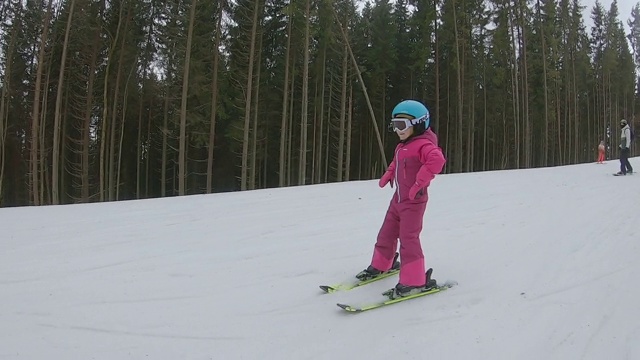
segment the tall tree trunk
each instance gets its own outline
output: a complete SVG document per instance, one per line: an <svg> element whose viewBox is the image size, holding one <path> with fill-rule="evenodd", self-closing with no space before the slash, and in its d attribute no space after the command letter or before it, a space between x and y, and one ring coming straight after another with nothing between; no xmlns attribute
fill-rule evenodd
<svg viewBox="0 0 640 360"><path fill-rule="evenodd" d="M321 76L315 76L314 83L314 90L313 95L314 102L312 123L313 121L313 131L310 137L311 139L311 165L310 184L316 184L317 156L318 146L317 142L319 131L319 117L318 112L323 110L318 108L319 93L319 84ZM318 68L315 68L317 72L321 73Z"/></svg>
<svg viewBox="0 0 640 360"><path fill-rule="evenodd" d="M456 84L457 106L456 111L457 125L455 147L457 156L456 157L456 170L462 173L463 165L463 152L462 148L463 144L463 111L464 101L463 94L464 90L462 85L463 81L462 79L463 65L460 54L463 50L460 44L461 40L459 37L456 3L452 1L451 5L453 9L455 43L456 61Z"/></svg>
<svg viewBox="0 0 640 360"><path fill-rule="evenodd" d="M117 178L115 186L116 190L115 200L120 200L120 195L121 175L122 153L124 139L125 127L126 112L128 99L128 92L130 81L132 75L136 69L136 65L132 65L132 67L128 76L125 84L125 88L123 98L123 102L121 120L122 125L121 128L119 146L118 150L117 173ZM138 143L140 143L140 133L138 130ZM139 163L139 156L135 163ZM139 115L141 118L141 109ZM138 188L137 195L139 192L139 186ZM136 60L132 63L135 64ZM139 124L142 122L139 120Z"/></svg>
<svg viewBox="0 0 640 360"><path fill-rule="evenodd" d="M91 123L93 111L93 103L94 89L96 74L97 60L99 48L101 28L99 25L94 31L95 31L90 62L89 75L87 90L87 95L84 120L83 122L82 135L81 176L81 198L83 202L90 202L90 179L89 175L90 171L90 166L89 157L90 151ZM104 0L99 12L101 14L104 7ZM100 20L103 16L99 15Z"/></svg>
<svg viewBox="0 0 640 360"><path fill-rule="evenodd" d="M351 140L352 134L352 125L353 103L353 87L351 84L349 87L349 103L348 107L347 128L346 151L346 156L345 175L344 180L349 182L350 178L351 156L352 138Z"/></svg>
<svg viewBox="0 0 640 360"><path fill-rule="evenodd" d="M75 0L71 0L69 15L66 27L59 73L57 94L56 101L56 108L54 118L54 128L52 160L52 201L54 205L59 204L60 198L59 177L62 170L59 165L60 159L60 138L61 122L62 100L66 60L67 55L70 31L75 4Z"/></svg>
<svg viewBox="0 0 640 360"><path fill-rule="evenodd" d="M326 129L325 142L326 140L325 148L325 152L324 156L326 160L324 166L324 183L328 182L329 170L329 153L331 146L330 147L331 137L331 114L333 99L333 95L334 79L331 75L330 79L328 103L327 125Z"/></svg>
<svg viewBox="0 0 640 360"><path fill-rule="evenodd" d="M310 25L310 6L311 0L306 0L305 20L306 28L305 26L303 67L302 86L302 94L301 113L302 111L301 126L300 155L299 160L299 185L305 185L306 181L306 173L307 163L306 159L307 151L308 111L308 91L309 63L309 47Z"/></svg>
<svg viewBox="0 0 640 360"><path fill-rule="evenodd" d="M319 109L319 121L316 142L317 147L316 156L317 157L316 162L315 183L321 183L322 174L323 152L323 139L324 119L325 109L324 105L325 101L326 77L326 73L327 65L326 63L327 45L325 44L322 51L322 63L321 80L320 87L321 91Z"/></svg>
<svg viewBox="0 0 640 360"><path fill-rule="evenodd" d="M255 92L253 108L253 123L252 144L251 159L250 180L249 189L256 189L257 144L258 128L259 106L259 96L260 84L262 48L262 33L261 31L259 41L256 67L257 67L256 77Z"/></svg>
<svg viewBox="0 0 640 360"><path fill-rule="evenodd" d="M549 112L548 85L547 79L548 77L547 72L546 35L544 31L544 23L540 14L540 9L541 7L540 0L537 0L538 14L541 23L540 30L542 58L543 78L544 110L543 108L544 116L544 134L542 140L542 147L543 157L541 165L545 167L549 165L549 156L550 136L549 132L550 128Z"/></svg>
<svg viewBox="0 0 640 360"><path fill-rule="evenodd" d="M520 70L518 65L517 52L517 43L519 43L517 36L514 29L517 25L513 19L513 14L514 10L509 5L508 13L510 36L511 34L511 57L512 67L511 72L512 104L514 119L514 135L513 144L515 151L515 165L516 169L520 169L521 165L521 160L520 117L520 97L519 93L520 89L519 80L519 74Z"/></svg>
<svg viewBox="0 0 640 360"><path fill-rule="evenodd" d="M187 117L186 119L189 76L191 54L191 50L193 39L193 33L196 9L197 4L197 0L193 0L191 6L190 11L185 60L182 87L180 121L179 154L179 159L178 164L179 168L178 175L178 191L180 196L185 195L186 175L186 145L187 141L186 128Z"/></svg>
<svg viewBox="0 0 640 360"><path fill-rule="evenodd" d="M39 180L40 186L40 194L41 204L52 204L52 198L49 173L48 157L50 149L46 149L46 128L47 122L46 109L48 109L49 91L44 92L42 109L40 119L40 125L41 123L39 143L40 153L40 162L39 160L40 172ZM53 62L49 62L44 89L50 88Z"/></svg>
<svg viewBox="0 0 640 360"><path fill-rule="evenodd" d="M113 99L111 117L111 123L109 140L110 144L109 146L108 173L108 199L111 201L116 200L116 186L116 171L115 167L116 161L115 157L117 130L118 100L120 92L120 85L123 69L125 65L124 58L125 52L126 36L123 36L122 38L117 70L116 75L116 80ZM125 34L127 33L130 17L130 10L128 7L124 30ZM123 112L122 116L123 120L126 112L126 108L124 105L121 110ZM127 84L125 83L125 89ZM123 122L122 129L124 126Z"/></svg>
<svg viewBox="0 0 640 360"><path fill-rule="evenodd" d="M216 31L214 43L213 76L212 83L212 99L210 121L210 126L207 163L207 177L206 192L210 194L212 190L213 170L213 164L215 144L215 133L217 112L218 82L219 52L221 37L221 26L223 11L223 6L219 2L218 7Z"/></svg>
<svg viewBox="0 0 640 360"><path fill-rule="evenodd" d="M42 88L41 84L44 65L44 57L48 34L52 4L52 0L49 0L43 22L37 67L33 106L32 117L31 149L30 153L31 167L31 191L33 198L32 200L34 205L40 205L39 188L38 147L39 141L40 107L41 99L40 99ZM15 36L10 39L10 49L16 38ZM11 61L9 57L8 61Z"/></svg>
<svg viewBox="0 0 640 360"><path fill-rule="evenodd" d="M149 190L150 176L149 169L152 156L151 150L153 149L151 135L152 117L153 119L152 113L152 109L154 109L153 97L150 101L149 108L147 123L146 151L145 164L145 198L149 198Z"/></svg>
<svg viewBox="0 0 640 360"><path fill-rule="evenodd" d="M488 113L487 102L488 102L487 89L486 61L483 61L483 75L482 79L483 95L483 142L482 165L482 171L488 170L487 154L488 148L487 144L488 140L487 128L488 126L487 122L488 118Z"/></svg>
<svg viewBox="0 0 640 360"><path fill-rule="evenodd" d="M2 81L2 91L0 94L0 205L3 205L4 185L4 175L6 156L6 140L9 114L8 105L10 94L12 70L12 61L14 56L15 46L18 36L11 36L9 42L6 55L6 61L4 74L4 78ZM17 10L18 14L23 9L19 6ZM37 188L32 191L37 192ZM21 22L17 24L20 26ZM37 195L32 196L37 197Z"/></svg>
<svg viewBox="0 0 640 360"><path fill-rule="evenodd" d="M100 157L99 184L100 201L104 201L107 194L106 189L107 183L106 176L107 176L106 172L108 164L107 161L107 137L109 124L108 117L108 110L109 106L108 95L109 76L113 58L113 54L117 46L120 34L123 17L124 4L122 2L120 5L116 34L107 57L107 63L104 77L103 98L103 111L100 140ZM117 104L117 97L112 100Z"/></svg>
<svg viewBox="0 0 640 360"><path fill-rule="evenodd" d="M286 176L286 171L285 167L286 165L287 123L288 116L287 111L289 102L288 98L289 94L289 71L290 63L291 45L292 23L292 16L290 15L288 19L287 37L287 41L285 59L284 82L283 91L282 114L281 120L280 143L279 170L279 187L285 186Z"/></svg>
<svg viewBox="0 0 640 360"><path fill-rule="evenodd" d="M342 66L341 87L340 113L339 116L339 133L337 163L337 181L339 182L343 180L343 173L344 169L343 165L344 153L345 131L345 121L347 101L347 77L348 73L347 69L348 65L348 50L345 44L344 49Z"/></svg>
<svg viewBox="0 0 640 360"><path fill-rule="evenodd" d="M527 43L525 23L525 10L527 9L526 2L527 1L519 0L519 7L518 16L520 24L521 42L520 52L522 56L523 65L521 71L522 71L523 107L524 137L525 168L531 167L532 152L531 129L531 125L529 119L529 93L527 51Z"/></svg>
<svg viewBox="0 0 640 360"><path fill-rule="evenodd" d="M163 123L162 132L162 141L161 180L161 197L166 197L166 187L167 179L166 175L167 167L167 140L169 130L168 129L168 119L169 97L170 90L168 85L165 90L164 99Z"/></svg>
<svg viewBox="0 0 640 360"><path fill-rule="evenodd" d="M293 112L295 97L295 78L296 80L295 66L293 66L292 69L290 93L290 100L288 105L289 107L287 121L288 122L287 129L288 134L287 145L286 162L287 166L286 175L286 185L290 186L292 182L291 178L293 170L292 166L293 162L292 144L293 124ZM296 57L295 54L292 63L295 64L296 62Z"/></svg>
<svg viewBox="0 0 640 360"><path fill-rule="evenodd" d="M248 180L247 172L248 168L249 134L250 127L253 80L254 62L258 21L259 17L258 17L260 6L260 0L254 0L254 4L252 26L250 37L250 42L248 68L246 90L245 109L243 131L242 159L241 176L241 190L247 190Z"/></svg>
<svg viewBox="0 0 640 360"><path fill-rule="evenodd" d="M141 183L142 149L142 139L143 117L143 112L145 97L145 84L142 88L142 93L139 101L138 118L137 144L136 161L136 199L140 199L141 195ZM143 73L143 85L146 81L146 65L145 63Z"/></svg>

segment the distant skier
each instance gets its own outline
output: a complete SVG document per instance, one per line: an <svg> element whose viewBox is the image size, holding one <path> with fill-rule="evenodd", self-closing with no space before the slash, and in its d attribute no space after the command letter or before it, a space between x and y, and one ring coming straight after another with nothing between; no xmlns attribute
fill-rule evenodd
<svg viewBox="0 0 640 360"><path fill-rule="evenodd" d="M605 144L602 140L598 146L598 158L597 163L602 164L604 163L605 157Z"/></svg>
<svg viewBox="0 0 640 360"><path fill-rule="evenodd" d="M388 184L396 188L378 234L370 266L355 276L361 280L372 279L398 265L394 258L399 238L400 242L400 267L399 282L395 288L395 296L407 296L435 286L435 280L430 280L431 268L425 275L425 262L420 240L425 210L428 199L427 188L435 175L441 172L446 161L436 135L430 128L430 117L428 109L420 102L413 100L405 100L396 105L392 112L391 124L400 141L395 150L391 164L378 182L381 189Z"/></svg>
<svg viewBox="0 0 640 360"><path fill-rule="evenodd" d="M629 126L626 120L622 119L620 122L621 131L620 154L620 172L614 175L626 175L627 173L631 174L633 173L633 169L629 161L630 154L631 136L631 131Z"/></svg>

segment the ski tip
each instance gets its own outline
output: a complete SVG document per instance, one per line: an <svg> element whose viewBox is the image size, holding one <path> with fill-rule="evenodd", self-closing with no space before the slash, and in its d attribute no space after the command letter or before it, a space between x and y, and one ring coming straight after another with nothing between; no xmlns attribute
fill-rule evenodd
<svg viewBox="0 0 640 360"><path fill-rule="evenodd" d="M337 303L337 306L344 310L348 312L355 313L360 312L363 310L356 308L355 308L349 305Z"/></svg>
<svg viewBox="0 0 640 360"><path fill-rule="evenodd" d="M336 289L330 286L324 285L319 286L321 290L322 290L327 293L331 293L336 291Z"/></svg>

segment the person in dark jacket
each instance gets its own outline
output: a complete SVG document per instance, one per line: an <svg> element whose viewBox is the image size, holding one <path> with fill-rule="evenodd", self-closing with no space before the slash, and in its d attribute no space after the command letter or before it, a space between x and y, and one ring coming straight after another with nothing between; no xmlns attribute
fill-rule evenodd
<svg viewBox="0 0 640 360"><path fill-rule="evenodd" d="M621 131L620 152L620 171L614 175L625 175L633 173L633 169L629 161L630 154L631 138L631 131L629 126L626 120L622 119L620 122Z"/></svg>

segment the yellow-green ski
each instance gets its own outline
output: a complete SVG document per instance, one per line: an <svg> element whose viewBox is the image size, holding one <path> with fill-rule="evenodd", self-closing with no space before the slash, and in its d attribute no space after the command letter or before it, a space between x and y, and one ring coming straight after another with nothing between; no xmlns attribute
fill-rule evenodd
<svg viewBox="0 0 640 360"><path fill-rule="evenodd" d="M320 288L327 293L331 293L339 291L344 291L351 290L355 288L375 282L399 273L400 265L401 264L397 261L400 253L396 252L394 258L392 262L393 266L390 270L384 272L373 278L365 280L361 280L345 282L338 284L327 286L329 285L320 285Z"/></svg>
<svg viewBox="0 0 640 360"><path fill-rule="evenodd" d="M442 285L438 285L437 287L412 295L387 300L368 304L360 305L354 305L342 304L338 303L337 306L344 310L348 312L354 313L358 313L379 308L390 305L424 296L431 295L448 289L458 284L455 282L447 282ZM393 288L383 293L383 295L388 296L388 294L393 292Z"/></svg>
<svg viewBox="0 0 640 360"><path fill-rule="evenodd" d="M383 273L378 276L374 278L362 281L359 281L351 283L344 283L332 285L331 286L325 285L321 285L320 288L327 293L331 293L339 291L346 291L365 285L378 281L391 276L395 275L399 273L399 269L393 269L389 271L384 273Z"/></svg>

